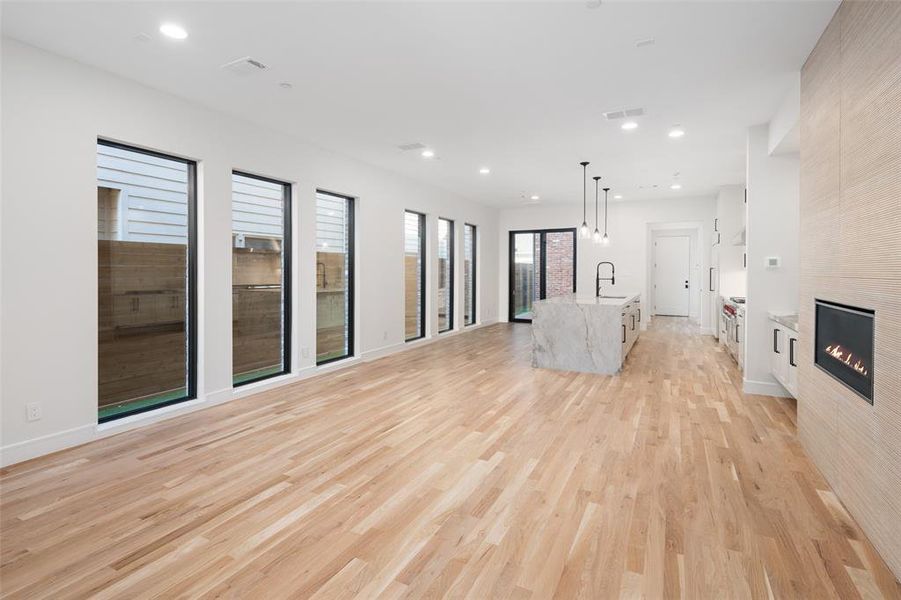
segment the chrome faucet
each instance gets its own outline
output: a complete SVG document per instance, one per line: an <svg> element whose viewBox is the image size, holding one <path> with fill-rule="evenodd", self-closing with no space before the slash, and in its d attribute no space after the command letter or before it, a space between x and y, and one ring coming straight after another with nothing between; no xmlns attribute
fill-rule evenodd
<svg viewBox="0 0 901 600"><path fill-rule="evenodd" d="M606 261L602 261L597 264L596 271L596 297L600 297L600 283L602 280L609 281L611 285L615 285L615 266L612 262ZM600 267L605 264L611 265L611 276L608 278L600 278Z"/></svg>

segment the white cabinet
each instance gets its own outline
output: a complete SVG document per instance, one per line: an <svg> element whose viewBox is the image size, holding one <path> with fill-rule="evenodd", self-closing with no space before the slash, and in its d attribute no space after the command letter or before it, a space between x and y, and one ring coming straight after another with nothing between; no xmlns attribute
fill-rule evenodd
<svg viewBox="0 0 901 600"><path fill-rule="evenodd" d="M627 355L638 338L640 334L641 311L640 304L640 299L636 299L623 307L622 314L622 342L623 348L622 353L624 360Z"/></svg>
<svg viewBox="0 0 901 600"><path fill-rule="evenodd" d="M770 324L771 346L771 371L774 376L792 396L797 397L797 364L798 342L799 336L797 330L771 319Z"/></svg>
<svg viewBox="0 0 901 600"><path fill-rule="evenodd" d="M786 332L788 336L788 348L787 367L786 388L793 396L797 398L798 374L797 356L798 348L798 333L791 329L786 328Z"/></svg>

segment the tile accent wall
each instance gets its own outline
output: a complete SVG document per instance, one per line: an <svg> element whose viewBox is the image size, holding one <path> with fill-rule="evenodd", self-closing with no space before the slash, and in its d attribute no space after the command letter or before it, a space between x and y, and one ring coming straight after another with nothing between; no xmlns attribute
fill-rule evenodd
<svg viewBox="0 0 901 600"><path fill-rule="evenodd" d="M844 1L803 67L801 79L800 292L799 434L803 445L898 578L901 578L901 2ZM875 309L875 398L872 406L814 366L814 298Z"/></svg>

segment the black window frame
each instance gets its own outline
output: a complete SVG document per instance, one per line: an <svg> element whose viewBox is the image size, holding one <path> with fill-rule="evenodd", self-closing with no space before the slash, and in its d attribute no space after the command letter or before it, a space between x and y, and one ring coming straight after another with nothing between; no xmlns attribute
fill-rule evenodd
<svg viewBox="0 0 901 600"><path fill-rule="evenodd" d="M234 368L232 368L232 389L273 378L291 374L292 318L292 261L291 257L293 245L292 228L292 207L293 187L292 183L244 171L233 169L231 174L254 179L283 186L283 224L282 247L282 305L283 317L282 346L283 350L282 363L282 369L277 372L256 377L236 383L234 381ZM232 330L232 340L234 344L234 336Z"/></svg>
<svg viewBox="0 0 901 600"><path fill-rule="evenodd" d="M515 271L514 267L515 251L515 235L520 234L540 234L540 248L541 254L539 268L540 272L539 293L539 299L546 299L546 233L564 233L568 232L573 234L573 293L577 292L577 260L578 236L576 228L552 228L548 229L522 230L509 230L508 269L508 321L516 323L531 323L532 319L514 318L514 290Z"/></svg>
<svg viewBox="0 0 901 600"><path fill-rule="evenodd" d="M168 406L196 399L197 393L197 244L197 161L169 154L98 137L96 144L183 163L187 166L187 221L188 229L187 252L186 319L185 329L187 347L186 360L186 394L181 397L103 417L99 416L99 401L97 408L98 412L97 419L98 424L110 422L134 415L156 410Z"/></svg>
<svg viewBox="0 0 901 600"><path fill-rule="evenodd" d="M464 316L463 323L464 327L470 326L476 324L477 320L477 262L478 250L477 252L478 228L476 225L464 222L464 269L465 267L465 237L467 228L472 228L472 241L471 245L472 253L471 261L472 269L472 286L470 299L472 308L471 317L472 320L468 322L466 316L465 301L464 304ZM464 294L466 293L464 284Z"/></svg>
<svg viewBox="0 0 901 600"><path fill-rule="evenodd" d="M456 266L455 253L455 221L444 217L438 217L439 233L439 244L440 242L440 223L443 221L448 224L448 275L449 297L449 312L447 316L447 327L442 330L439 326L438 333L441 334L454 330L455 322L455 270ZM436 307L436 315L440 316L440 307Z"/></svg>
<svg viewBox="0 0 901 600"><path fill-rule="evenodd" d="M356 233L355 224L356 197L317 188L316 194L322 194L345 200L347 204L348 224L347 254L348 268L348 278L346 292L348 307L348 324L347 352L343 355L322 360L316 360L316 365L320 366L354 357L355 353L355 240ZM318 337L318 321L315 333Z"/></svg>
<svg viewBox="0 0 901 600"><path fill-rule="evenodd" d="M419 292L421 299L421 305L419 329L419 335L411 338L405 338L405 343L419 340L426 337L426 323L428 311L427 285L426 278L427 255L426 224L426 214L421 212L405 209L403 214L412 214L417 215L419 224L419 236L420 246L419 250L421 258L420 263L420 281ZM406 229L403 234L406 235ZM406 314L404 320L406 323Z"/></svg>

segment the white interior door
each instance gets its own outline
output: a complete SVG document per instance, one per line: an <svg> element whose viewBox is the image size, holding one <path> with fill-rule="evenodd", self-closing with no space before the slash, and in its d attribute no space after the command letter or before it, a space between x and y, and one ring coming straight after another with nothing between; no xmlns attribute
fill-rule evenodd
<svg viewBox="0 0 901 600"><path fill-rule="evenodd" d="M689 285L690 277L690 238L686 236L674 236L672 237L658 237L655 243L654 273L655 293L655 315L688 316L690 305Z"/></svg>

